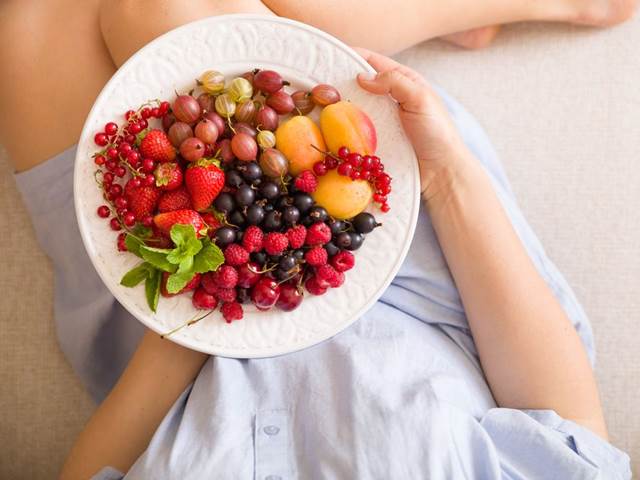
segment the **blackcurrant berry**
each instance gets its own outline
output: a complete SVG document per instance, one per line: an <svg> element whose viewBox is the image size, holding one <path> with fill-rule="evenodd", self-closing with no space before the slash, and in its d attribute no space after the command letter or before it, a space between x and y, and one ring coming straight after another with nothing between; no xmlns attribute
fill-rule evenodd
<svg viewBox="0 0 640 480"><path fill-rule="evenodd" d="M340 250L333 242L330 242L326 244L325 243L324 247L327 252L329 257L331 257L337 254Z"/></svg>
<svg viewBox="0 0 640 480"><path fill-rule="evenodd" d="M328 214L325 208L324 208L320 206L314 206L309 210L308 215L314 222L323 222L327 220L328 218Z"/></svg>
<svg viewBox="0 0 640 480"><path fill-rule="evenodd" d="M264 252L255 252L251 253L251 260L256 263L257 263L262 266L266 263L267 259L267 254Z"/></svg>
<svg viewBox="0 0 640 480"><path fill-rule="evenodd" d="M282 226L282 222L281 213L275 210L267 213L266 214L262 224L263 228L268 231L274 231L279 230Z"/></svg>
<svg viewBox="0 0 640 480"><path fill-rule="evenodd" d="M236 210L230 214L228 218L229 222L234 225L238 227L240 227L244 226L245 222L245 218L243 214L243 213L238 210Z"/></svg>
<svg viewBox="0 0 640 480"><path fill-rule="evenodd" d="M248 206L252 204L255 199L255 191L248 185L241 185L236 192L234 197L237 205L240 206Z"/></svg>
<svg viewBox="0 0 640 480"><path fill-rule="evenodd" d="M215 232L215 242L219 247L223 247L228 245L232 243L236 240L236 230L232 228L227 226L219 227Z"/></svg>
<svg viewBox="0 0 640 480"><path fill-rule="evenodd" d="M346 224L344 221L338 220L334 220L330 222L329 221L328 225L330 228L333 235L337 235L342 232L346 230Z"/></svg>
<svg viewBox="0 0 640 480"><path fill-rule="evenodd" d="M225 173L225 182L228 187L235 188L239 187L243 183L243 179L241 173L236 170L230 170Z"/></svg>
<svg viewBox="0 0 640 480"><path fill-rule="evenodd" d="M262 176L262 170L260 166L255 162L248 162L238 167L238 171L240 171L245 181L250 182L250 183L258 179Z"/></svg>
<svg viewBox="0 0 640 480"><path fill-rule="evenodd" d="M351 245L351 237L349 233L347 232L343 232L334 237L335 243L338 248L344 249L348 249Z"/></svg>
<svg viewBox="0 0 640 480"><path fill-rule="evenodd" d="M248 207L246 211L246 220L249 225L258 225L264 220L265 214L263 207L257 204L253 204Z"/></svg>
<svg viewBox="0 0 640 480"><path fill-rule="evenodd" d="M292 255L288 255L281 258L278 264L279 268L279 269L283 270L287 272L295 267L296 263L297 263L295 257Z"/></svg>
<svg viewBox="0 0 640 480"><path fill-rule="evenodd" d="M291 197L287 196L282 196L277 200L276 204L276 208L282 211L285 207L290 206L293 204L293 200Z"/></svg>
<svg viewBox="0 0 640 480"><path fill-rule="evenodd" d="M301 261L304 257L304 250L300 249L296 250L293 253L294 258L298 261Z"/></svg>
<svg viewBox="0 0 640 480"><path fill-rule="evenodd" d="M249 303L250 301L250 294L248 289L244 288L238 288L237 291L237 295L236 300L241 304Z"/></svg>
<svg viewBox="0 0 640 480"><path fill-rule="evenodd" d="M353 232L349 232L348 234L350 238L350 244L348 247L344 247L348 250L356 250L361 247L364 241L364 235L359 233Z"/></svg>
<svg viewBox="0 0 640 480"><path fill-rule="evenodd" d="M300 218L300 211L294 206L286 206L282 211L282 218L284 222L291 225L297 223Z"/></svg>
<svg viewBox="0 0 640 480"><path fill-rule="evenodd" d="M280 188L276 183L270 182L266 182L261 184L259 188L259 193L262 198L269 200L273 200L277 198L280 193Z"/></svg>
<svg viewBox="0 0 640 480"><path fill-rule="evenodd" d="M377 227L381 225L376 221L375 217L371 214L366 212L362 212L352 219L352 224L356 232L363 234L369 233Z"/></svg>
<svg viewBox="0 0 640 480"><path fill-rule="evenodd" d="M218 211L222 213L226 214L232 211L235 207L235 202L233 197L230 193L224 192L218 195L214 202L214 208Z"/></svg>
<svg viewBox="0 0 640 480"><path fill-rule="evenodd" d="M313 206L315 202L311 196L305 193L299 193L294 196L293 205L298 208L299 211L303 214L309 210Z"/></svg>

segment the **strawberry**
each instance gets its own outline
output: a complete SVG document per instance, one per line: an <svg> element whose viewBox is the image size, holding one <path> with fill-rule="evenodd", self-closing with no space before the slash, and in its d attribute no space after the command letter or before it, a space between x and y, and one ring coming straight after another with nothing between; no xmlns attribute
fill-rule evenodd
<svg viewBox="0 0 640 480"><path fill-rule="evenodd" d="M172 162L176 157L176 151L166 134L162 130L154 129L149 131L141 141L139 149L144 158L149 158L156 161L163 162Z"/></svg>
<svg viewBox="0 0 640 480"><path fill-rule="evenodd" d="M183 210L187 209L191 211L192 207L191 198L185 187L181 187L175 190L163 193L158 202L158 210L160 213L164 213L177 210Z"/></svg>
<svg viewBox="0 0 640 480"><path fill-rule="evenodd" d="M154 186L142 185L138 187L133 186L129 181L125 186L125 194L128 204L128 208L135 216L137 221L142 221L144 217L154 213L160 194L160 190Z"/></svg>
<svg viewBox="0 0 640 480"><path fill-rule="evenodd" d="M154 174L156 181L156 186L163 190L171 191L177 189L182 185L183 177L182 171L177 163L168 162L166 163L160 163L156 168Z"/></svg>
<svg viewBox="0 0 640 480"><path fill-rule="evenodd" d="M201 216L208 227L209 227L210 231L214 231L218 228L222 226L222 224L214 214L207 212L203 213L201 213Z"/></svg>
<svg viewBox="0 0 640 480"><path fill-rule="evenodd" d="M214 161L205 159L197 162L186 170L185 177L185 183L191 197L194 210L201 211L207 209L223 188L225 181L225 176L223 171L218 167Z"/></svg>
<svg viewBox="0 0 640 480"><path fill-rule="evenodd" d="M206 227L200 214L193 210L188 210L178 210L159 214L154 217L154 222L160 231L168 235L170 235L171 227L176 224L192 225L195 229L198 236L200 236L200 231Z"/></svg>

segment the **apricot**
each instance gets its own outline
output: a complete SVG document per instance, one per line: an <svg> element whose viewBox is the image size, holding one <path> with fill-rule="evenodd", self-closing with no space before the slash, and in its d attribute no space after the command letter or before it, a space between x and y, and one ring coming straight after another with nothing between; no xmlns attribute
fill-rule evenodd
<svg viewBox="0 0 640 480"><path fill-rule="evenodd" d="M321 151L326 151L326 146L321 132L319 128L313 120L306 116L299 115L293 117L279 126L275 132L276 140L276 148L282 152L289 162L289 171L292 175L296 175L305 170L312 170L314 163L324 160L324 155ZM319 151L313 148L312 145L316 147Z"/></svg>
<svg viewBox="0 0 640 480"><path fill-rule="evenodd" d="M320 117L320 126L326 143L330 151L335 154L341 146L346 146L351 151L363 154L373 155L377 147L377 135L373 123L365 113L353 104L347 101L341 101L323 108Z"/></svg>
<svg viewBox="0 0 640 480"><path fill-rule="evenodd" d="M364 210L370 202L372 197L372 191L368 182L363 180L352 180L348 177L339 175L336 170L330 170L327 174L318 178L318 187L312 195L315 201L321 206L325 208L330 216L339 219L346 219L351 218Z"/></svg>

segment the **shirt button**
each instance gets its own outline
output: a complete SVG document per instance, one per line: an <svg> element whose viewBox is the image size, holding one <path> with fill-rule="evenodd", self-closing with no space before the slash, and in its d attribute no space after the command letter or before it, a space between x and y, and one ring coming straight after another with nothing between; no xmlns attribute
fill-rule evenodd
<svg viewBox="0 0 640 480"><path fill-rule="evenodd" d="M265 476L265 480L282 480L282 477L281 477L277 475L270 475L266 477Z"/></svg>
<svg viewBox="0 0 640 480"><path fill-rule="evenodd" d="M264 433L270 436L277 435L280 429L277 426L271 425L267 426L266 425L263 429ZM281 477L277 477L271 476L272 477L267 477L267 479L265 480L277 480Z"/></svg>

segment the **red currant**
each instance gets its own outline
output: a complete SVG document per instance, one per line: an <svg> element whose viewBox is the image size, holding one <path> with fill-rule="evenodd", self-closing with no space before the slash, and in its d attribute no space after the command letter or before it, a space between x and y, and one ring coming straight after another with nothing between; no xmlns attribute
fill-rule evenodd
<svg viewBox="0 0 640 480"><path fill-rule="evenodd" d="M139 126L141 131L147 128L148 126L148 121L145 119L143 119L138 122L138 126Z"/></svg>
<svg viewBox="0 0 640 480"><path fill-rule="evenodd" d="M136 113L134 110L128 110L125 114L124 116L127 121L131 119Z"/></svg>
<svg viewBox="0 0 640 480"><path fill-rule="evenodd" d="M150 186L152 186L155 182L155 178L153 174L148 174L144 179L144 181L145 185Z"/></svg>
<svg viewBox="0 0 640 480"><path fill-rule="evenodd" d="M379 193L375 193L373 196L373 201L377 203L382 203L380 204L386 203L387 199L386 196L383 195Z"/></svg>
<svg viewBox="0 0 640 480"><path fill-rule="evenodd" d="M321 161L314 163L313 170L316 176L322 176L326 174L327 172L327 166Z"/></svg>
<svg viewBox="0 0 640 480"><path fill-rule="evenodd" d="M366 155L362 157L362 168L366 170L369 170L374 166L372 157L368 155Z"/></svg>
<svg viewBox="0 0 640 480"><path fill-rule="evenodd" d="M142 129L139 123L132 123L127 127L127 131L132 134L136 134L140 132Z"/></svg>
<svg viewBox="0 0 640 480"><path fill-rule="evenodd" d="M369 181L371 177L371 172L368 170L362 170L361 173L361 179Z"/></svg>
<svg viewBox="0 0 640 480"><path fill-rule="evenodd" d="M349 153L347 157L347 161L354 167L358 167L360 166L362 162L362 158L360 154L356 153Z"/></svg>
<svg viewBox="0 0 640 480"><path fill-rule="evenodd" d="M123 217L123 221L126 226L130 227L134 225L136 221L135 215L131 212L127 212Z"/></svg>
<svg viewBox="0 0 640 480"><path fill-rule="evenodd" d="M350 176L351 173L353 169L352 165L348 163L343 163L338 166L337 170L338 174L345 176Z"/></svg>
<svg viewBox="0 0 640 480"><path fill-rule="evenodd" d="M122 166L118 166L114 171L115 175L120 178L124 177L126 174L126 168Z"/></svg>
<svg viewBox="0 0 640 480"><path fill-rule="evenodd" d="M124 136L124 141L130 144L134 144L136 140L136 139L135 135L131 134L128 134Z"/></svg>
<svg viewBox="0 0 640 480"><path fill-rule="evenodd" d="M388 195L391 191L391 186L389 185L384 185L380 186L376 185L378 192L379 193L383 195Z"/></svg>
<svg viewBox="0 0 640 480"><path fill-rule="evenodd" d="M113 197L115 198L120 196L121 194L122 196L122 190L123 192L121 185L117 184L114 184L110 186L109 190L109 194Z"/></svg>
<svg viewBox="0 0 640 480"><path fill-rule="evenodd" d="M106 153L108 158L116 160L118 156L118 151L117 149L112 147L112 148L107 149Z"/></svg>
<svg viewBox="0 0 640 480"><path fill-rule="evenodd" d="M113 173L109 172L105 172L103 176L103 183L106 185L104 186L111 185L114 179L114 177Z"/></svg>
<svg viewBox="0 0 640 480"><path fill-rule="evenodd" d="M102 132L98 133L96 133L94 137L94 142L99 146L106 146L108 143L108 138L106 134Z"/></svg>
<svg viewBox="0 0 640 480"><path fill-rule="evenodd" d="M100 166L104 165L106 160L104 156L102 155L97 155L94 157L94 161L96 165Z"/></svg>
<svg viewBox="0 0 640 480"><path fill-rule="evenodd" d="M118 208L117 210L116 208L116 212L119 217L123 217L129 211L126 208L122 209Z"/></svg>
<svg viewBox="0 0 640 480"><path fill-rule="evenodd" d="M376 167L381 164L380 159L380 158L376 156L371 156L372 167Z"/></svg>
<svg viewBox="0 0 640 480"><path fill-rule="evenodd" d="M123 232L118 235L117 240L117 246L118 250L123 252L128 250L126 246L125 239L126 241L126 233Z"/></svg>
<svg viewBox="0 0 640 480"><path fill-rule="evenodd" d="M144 107L141 111L140 113L142 117L142 119L146 119L150 117L151 115L151 109L147 107Z"/></svg>
<svg viewBox="0 0 640 480"><path fill-rule="evenodd" d="M380 207L381 211L385 213L389 211L390 209L390 205L389 207L388 203L383 203Z"/></svg>
<svg viewBox="0 0 640 480"><path fill-rule="evenodd" d="M155 168L155 163L152 159L148 158L146 158L142 160L142 166L141 168L143 172L148 173L152 172Z"/></svg>
<svg viewBox="0 0 640 480"><path fill-rule="evenodd" d="M153 107L155 108L151 109L151 116L155 118L159 118L161 116L160 109L157 107Z"/></svg>
<svg viewBox="0 0 640 480"><path fill-rule="evenodd" d="M131 186L134 188L139 188L142 184L140 177L135 177L129 182L131 182Z"/></svg>
<svg viewBox="0 0 640 480"><path fill-rule="evenodd" d="M118 165L116 161L112 159L109 159L106 163L105 165L108 170L112 172L116 169Z"/></svg>
<svg viewBox="0 0 640 480"><path fill-rule="evenodd" d="M140 159L140 154L135 150L133 150L127 154L127 161L133 166L137 165Z"/></svg>
<svg viewBox="0 0 640 480"><path fill-rule="evenodd" d="M343 146L339 148L337 153L340 158L344 160L345 159L346 159L350 152L348 148L345 146Z"/></svg>
<svg viewBox="0 0 640 480"><path fill-rule="evenodd" d="M142 220L142 224L146 227L152 227L154 223L153 218L151 215L146 215Z"/></svg>
<svg viewBox="0 0 640 480"><path fill-rule="evenodd" d="M165 101L164 101L160 103L159 109L160 115L164 115L167 113L168 113L170 106L169 102Z"/></svg>
<svg viewBox="0 0 640 480"><path fill-rule="evenodd" d="M122 142L118 148L119 153L123 155L127 155L128 153L132 151L132 147L130 143L126 142Z"/></svg>
<svg viewBox="0 0 640 480"><path fill-rule="evenodd" d="M112 230L117 231L121 230L121 226L120 221L116 218L112 218L110 222L110 226Z"/></svg>
<svg viewBox="0 0 640 480"><path fill-rule="evenodd" d="M324 162L325 166L328 170L335 169L338 165L338 160L333 157L329 155L328 154L325 158Z"/></svg>
<svg viewBox="0 0 640 480"><path fill-rule="evenodd" d="M354 169L349 175L352 180L358 180L362 177L361 176L360 172Z"/></svg>
<svg viewBox="0 0 640 480"><path fill-rule="evenodd" d="M98 207L97 212L98 216L102 218L106 218L109 217L110 214L110 210L108 206L106 205L102 205Z"/></svg>
<svg viewBox="0 0 640 480"><path fill-rule="evenodd" d="M128 204L128 203L127 199L123 196L119 196L115 199L114 203L117 208L123 209L127 208Z"/></svg>
<svg viewBox="0 0 640 480"><path fill-rule="evenodd" d="M116 134L118 130L118 128L117 124L113 122L110 122L105 125L104 130L107 135L111 136Z"/></svg>

